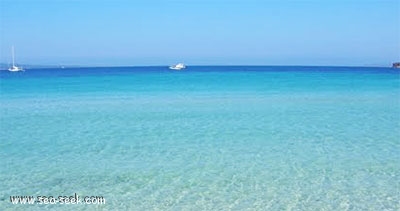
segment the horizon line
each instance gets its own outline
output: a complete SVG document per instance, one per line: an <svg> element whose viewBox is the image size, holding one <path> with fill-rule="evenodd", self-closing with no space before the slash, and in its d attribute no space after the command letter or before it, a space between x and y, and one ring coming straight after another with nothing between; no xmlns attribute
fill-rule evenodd
<svg viewBox="0 0 400 211"><path fill-rule="evenodd" d="M346 68L344 67L373 68L392 68L392 66L370 65L310 65L290 64L286 65L282 64L195 64L191 65L185 65L188 67L221 67L225 66L232 67L244 67L248 66L255 67L341 67ZM113 65L65 65L43 64L20 64L19 66L29 69L52 68L108 68L112 67L116 68L133 67L167 67L171 65ZM0 65L8 65L4 63L0 63ZM0 70L8 70L4 69L0 68Z"/></svg>

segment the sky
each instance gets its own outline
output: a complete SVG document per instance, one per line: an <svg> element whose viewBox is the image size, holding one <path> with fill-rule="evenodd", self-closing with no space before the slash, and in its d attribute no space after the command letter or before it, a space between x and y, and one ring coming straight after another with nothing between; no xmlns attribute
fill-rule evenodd
<svg viewBox="0 0 400 211"><path fill-rule="evenodd" d="M11 63L11 46L15 46L16 60L19 64L102 66L168 65L179 62L184 62L188 65L310 65L355 66L390 66L392 62L400 61L400 0L208 0L107 0L0 0L0 63Z"/></svg>

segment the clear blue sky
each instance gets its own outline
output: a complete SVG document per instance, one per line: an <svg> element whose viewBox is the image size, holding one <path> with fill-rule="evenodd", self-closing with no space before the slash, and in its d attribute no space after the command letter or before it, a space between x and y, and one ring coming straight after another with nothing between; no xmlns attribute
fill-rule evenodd
<svg viewBox="0 0 400 211"><path fill-rule="evenodd" d="M14 44L18 63L26 64L68 64L101 66L106 65L166 65L181 61L190 64L204 65L211 64L224 65L248 64L261 65L358 65L387 66L400 59L400 0L218 0L145 0L141 1L103 0L0 0L0 54L0 62L10 63L10 46Z"/></svg>

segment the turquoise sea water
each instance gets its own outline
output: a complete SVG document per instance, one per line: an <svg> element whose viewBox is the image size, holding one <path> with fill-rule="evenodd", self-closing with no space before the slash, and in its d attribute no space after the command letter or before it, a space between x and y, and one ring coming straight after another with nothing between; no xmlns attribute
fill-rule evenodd
<svg viewBox="0 0 400 211"><path fill-rule="evenodd" d="M222 67L190 67L181 72L171 71L164 67L49 69L28 70L20 73L0 72L0 210L254 210L400 210L400 74L396 70L385 68L291 67ZM69 196L74 194L92 196L105 196L106 205L13 205L8 197L15 195Z"/></svg>

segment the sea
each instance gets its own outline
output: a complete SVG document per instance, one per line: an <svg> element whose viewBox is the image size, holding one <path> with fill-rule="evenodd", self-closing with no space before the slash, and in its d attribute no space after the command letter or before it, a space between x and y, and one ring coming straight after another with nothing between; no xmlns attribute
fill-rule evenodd
<svg viewBox="0 0 400 211"><path fill-rule="evenodd" d="M301 210L400 210L400 71L390 68L366 67L250 66L189 66L183 71L170 70L166 67L112 67L28 69L23 72L0 71L0 210ZM102 196L106 204L61 204L54 200L61 196ZM36 198L35 204L15 204L10 201L12 196L32 196Z"/></svg>

